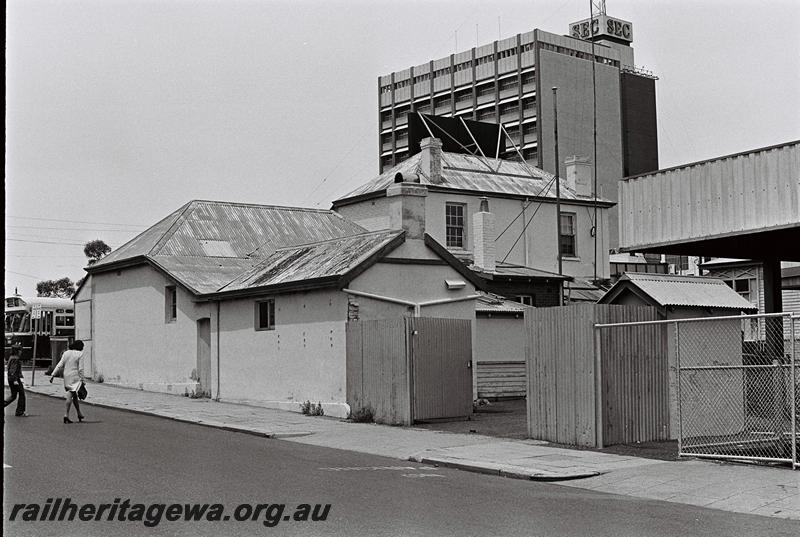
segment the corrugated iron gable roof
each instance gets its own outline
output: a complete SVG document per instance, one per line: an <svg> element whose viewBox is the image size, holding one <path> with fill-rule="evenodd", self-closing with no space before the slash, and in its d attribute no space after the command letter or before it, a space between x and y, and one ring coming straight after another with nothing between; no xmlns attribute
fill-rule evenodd
<svg viewBox="0 0 800 537"><path fill-rule="evenodd" d="M268 247L273 251L278 248L362 233L365 229L330 210L298 208L196 200L187 204L145 231L92 266L91 270L143 256L214 257L226 257L247 258L256 250Z"/></svg>
<svg viewBox="0 0 800 537"><path fill-rule="evenodd" d="M324 210L200 201L195 203L191 211L185 214L180 224L152 255L208 256L200 241L226 241L236 256L244 258L261 247L268 245L275 249L287 246L325 240L365 232L363 228L331 211Z"/></svg>
<svg viewBox="0 0 800 537"><path fill-rule="evenodd" d="M652 274L642 273L626 273L607 294L614 293L617 286L624 285L626 281L637 287L662 306L680 306L718 308L753 311L758 309L719 279L702 277Z"/></svg>
<svg viewBox="0 0 800 537"><path fill-rule="evenodd" d="M555 198L554 176L548 172L521 162L445 152L442 156L442 184L434 184L420 172L421 153L416 154L364 184L334 202L334 207L344 200L372 193L382 192L394 182L394 178L397 173L420 173L420 183L430 187L495 194L548 198ZM562 177L561 197L565 200L575 200L579 199L574 192L568 189ZM599 199L604 204L613 203L609 200Z"/></svg>
<svg viewBox="0 0 800 537"><path fill-rule="evenodd" d="M260 288L300 281L343 276L380 250L402 235L403 231L379 231L304 245L280 249L264 259L255 267L247 271L219 290L223 292L238 291L254 288Z"/></svg>
<svg viewBox="0 0 800 537"><path fill-rule="evenodd" d="M186 209L190 206L190 202L166 217L132 239L107 255L92 266L92 268L96 268L133 258L143 256L149 254L162 238L178 220Z"/></svg>

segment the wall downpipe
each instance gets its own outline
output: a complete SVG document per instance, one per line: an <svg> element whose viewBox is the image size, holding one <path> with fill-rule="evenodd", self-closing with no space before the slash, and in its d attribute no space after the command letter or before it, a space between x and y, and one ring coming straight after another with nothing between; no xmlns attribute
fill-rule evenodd
<svg viewBox="0 0 800 537"><path fill-rule="evenodd" d="M221 309L220 305L220 301L216 301L216 345L217 378L217 391L215 400L218 402L220 401L220 384L221 386L220 377L220 313Z"/></svg>

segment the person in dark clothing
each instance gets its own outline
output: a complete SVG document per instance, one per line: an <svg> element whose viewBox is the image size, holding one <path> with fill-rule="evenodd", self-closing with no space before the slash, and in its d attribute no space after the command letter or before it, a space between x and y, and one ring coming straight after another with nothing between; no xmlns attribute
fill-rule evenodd
<svg viewBox="0 0 800 537"><path fill-rule="evenodd" d="M22 382L23 375L20 358L21 352L21 346L17 345L13 345L7 367L7 378L11 393L10 397L4 401L4 408L11 404L14 400L18 400L15 415L18 416L26 416L26 400L25 391Z"/></svg>

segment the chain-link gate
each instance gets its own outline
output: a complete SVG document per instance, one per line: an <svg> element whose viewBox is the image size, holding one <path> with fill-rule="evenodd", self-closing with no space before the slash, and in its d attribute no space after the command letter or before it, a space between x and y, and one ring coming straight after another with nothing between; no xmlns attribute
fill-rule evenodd
<svg viewBox="0 0 800 537"><path fill-rule="evenodd" d="M674 341L672 347L677 366L677 398L679 454L689 456L787 462L798 468L798 400L800 390L797 367L800 348L800 317L793 317L789 314L764 314L733 317L714 317L673 321Z"/></svg>

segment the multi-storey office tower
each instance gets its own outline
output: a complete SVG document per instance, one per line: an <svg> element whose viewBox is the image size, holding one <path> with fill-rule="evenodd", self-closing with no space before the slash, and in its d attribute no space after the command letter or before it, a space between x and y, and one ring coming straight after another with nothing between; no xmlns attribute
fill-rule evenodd
<svg viewBox="0 0 800 537"><path fill-rule="evenodd" d="M415 112L503 124L510 139L501 158L516 159L521 155L529 163L550 172L555 173L553 87L558 87L558 133L561 176L565 173L564 159L573 155L594 159L594 116L596 107L597 128L596 139L598 196L616 200L617 181L623 177L658 169L655 94L655 78L634 68L631 23L599 14L592 19L570 25L570 36L558 36L538 29L379 77L379 129L380 172L389 169L420 150L408 144L408 114Z"/></svg>

